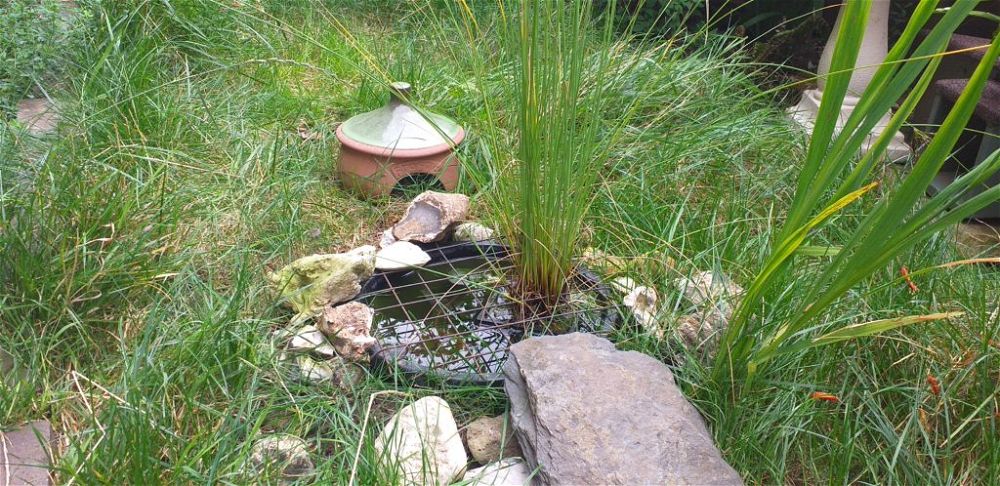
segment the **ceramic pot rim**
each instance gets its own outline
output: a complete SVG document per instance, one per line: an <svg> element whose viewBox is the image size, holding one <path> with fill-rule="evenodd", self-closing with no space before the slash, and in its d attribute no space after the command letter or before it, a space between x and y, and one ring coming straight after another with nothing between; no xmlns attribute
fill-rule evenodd
<svg viewBox="0 0 1000 486"><path fill-rule="evenodd" d="M458 126L458 131L454 137L451 144L445 143L429 147L417 149L397 149L375 146L353 140L345 135L340 124L336 130L336 135L341 144L351 149L367 154L384 157L399 158L417 158L431 156L451 150L456 146L461 143L465 135L464 129Z"/></svg>

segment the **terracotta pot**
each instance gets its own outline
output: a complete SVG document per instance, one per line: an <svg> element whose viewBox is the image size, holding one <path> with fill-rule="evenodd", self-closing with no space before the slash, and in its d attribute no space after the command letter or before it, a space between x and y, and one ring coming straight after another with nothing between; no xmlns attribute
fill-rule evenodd
<svg viewBox="0 0 1000 486"><path fill-rule="evenodd" d="M390 101L386 106L351 118L337 128L336 135L341 144L338 172L344 186L366 196L389 195L402 180L430 178L439 181L445 190L453 190L458 182L460 162L453 150L464 138L464 130L452 120L437 114L418 111L406 102L410 89L409 83L392 83Z"/></svg>

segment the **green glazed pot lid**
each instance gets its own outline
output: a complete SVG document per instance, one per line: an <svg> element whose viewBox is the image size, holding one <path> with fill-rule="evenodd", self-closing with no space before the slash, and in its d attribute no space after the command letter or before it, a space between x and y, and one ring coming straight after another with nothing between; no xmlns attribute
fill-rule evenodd
<svg viewBox="0 0 1000 486"><path fill-rule="evenodd" d="M345 137L351 140L372 146L394 150L399 149L403 150L422 149L453 143L462 129L455 121L441 115L426 112L427 118L402 100L409 94L411 88L409 84L404 82L396 82L391 84L392 91L389 103L381 108L354 116L342 124L341 129Z"/></svg>

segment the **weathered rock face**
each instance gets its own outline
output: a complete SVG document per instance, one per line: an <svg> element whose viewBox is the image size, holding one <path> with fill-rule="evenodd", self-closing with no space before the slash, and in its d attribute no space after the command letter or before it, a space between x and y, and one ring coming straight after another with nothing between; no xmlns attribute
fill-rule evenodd
<svg viewBox="0 0 1000 486"><path fill-rule="evenodd" d="M357 363L350 362L338 357L326 362L334 371L333 384L342 389L350 389L365 381L368 375L365 367Z"/></svg>
<svg viewBox="0 0 1000 486"><path fill-rule="evenodd" d="M414 198L403 217L392 229L393 236L399 240L426 243L440 241L449 236L449 232L459 223L465 220L469 211L469 198L461 194L442 193L431 191L427 191Z"/></svg>
<svg viewBox="0 0 1000 486"><path fill-rule="evenodd" d="M462 480L467 482L468 486L531 486L531 471L522 458L511 458L468 471Z"/></svg>
<svg viewBox="0 0 1000 486"><path fill-rule="evenodd" d="M13 430L6 430L0 440L0 485L38 485L42 486L50 484L49 470L51 458L49 453L54 445L51 426L48 421L35 421Z"/></svg>
<svg viewBox="0 0 1000 486"><path fill-rule="evenodd" d="M293 356L283 353L279 356L279 360L287 364L290 379L321 385L331 385L343 389L353 388L366 379L367 373L363 367L355 363L349 362L337 356L324 360L316 360L305 354Z"/></svg>
<svg viewBox="0 0 1000 486"><path fill-rule="evenodd" d="M320 331L327 336L339 355L345 359L352 361L368 361L368 350L373 347L376 341L370 334L374 313L373 309L359 302L351 302L336 307L330 306L323 308L317 326Z"/></svg>
<svg viewBox="0 0 1000 486"><path fill-rule="evenodd" d="M392 232L392 228L390 228L381 233L379 244L379 248L385 248L397 241L395 237Z"/></svg>
<svg viewBox="0 0 1000 486"><path fill-rule="evenodd" d="M467 222L457 225L454 230L453 240L458 241L478 242L488 240L494 235L494 230L476 222Z"/></svg>
<svg viewBox="0 0 1000 486"><path fill-rule="evenodd" d="M421 399L402 409L389 420L373 445L385 467L395 467L404 485L446 485L460 478L466 467L468 459L449 405L442 398L432 396Z"/></svg>
<svg viewBox="0 0 1000 486"><path fill-rule="evenodd" d="M611 285L614 289L623 294L622 304L630 310L636 321L647 331L662 339L663 332L658 323L658 316L659 312L657 292L653 288L639 285L632 279L628 277L620 277L611 281Z"/></svg>
<svg viewBox="0 0 1000 486"><path fill-rule="evenodd" d="M690 349L696 349L704 355L711 356L714 352L719 339L728 326L729 314L715 308L709 308L702 311L683 316L677 321L676 335L684 345Z"/></svg>
<svg viewBox="0 0 1000 486"><path fill-rule="evenodd" d="M741 478L722 458L697 410L689 404L675 384L672 374L664 364L642 353L617 351L609 341L592 335L576 333L527 339L514 345L504 370L506 391L511 401L511 420L529 468L540 467L537 479L541 484L741 484Z"/></svg>
<svg viewBox="0 0 1000 486"><path fill-rule="evenodd" d="M728 326L731 316L739 302L743 289L724 275L709 271L694 273L691 277L676 279L675 284L689 302L698 308L695 311L678 319L674 333L680 343L690 350L695 351L703 357L713 357L720 337Z"/></svg>
<svg viewBox="0 0 1000 486"><path fill-rule="evenodd" d="M624 306L630 309L636 320L643 328L650 332L657 332L656 320L658 312L658 296L653 288L645 286L634 285L628 290L623 298L622 302Z"/></svg>
<svg viewBox="0 0 1000 486"><path fill-rule="evenodd" d="M678 279L674 282L678 288L684 295L686 299L694 305L699 307L708 304L715 304L723 308L735 307L736 300L743 291L741 287L730 280L726 276L709 271L700 271L688 277Z"/></svg>
<svg viewBox="0 0 1000 486"><path fill-rule="evenodd" d="M391 271L401 270L426 265L432 258L418 246L406 241L398 241L385 247L376 253L376 257L375 266L376 270Z"/></svg>
<svg viewBox="0 0 1000 486"><path fill-rule="evenodd" d="M521 457L521 451L511 425L507 421L506 417L502 415L495 417L480 417L469 424L465 430L466 445L475 461L481 464L488 464L504 458Z"/></svg>
<svg viewBox="0 0 1000 486"><path fill-rule="evenodd" d="M314 466L309 454L307 445L301 438L288 434L276 434L264 437L256 441L253 446L249 463L245 471L246 475L253 476L268 468L276 468L285 479L294 479L313 474Z"/></svg>
<svg viewBox="0 0 1000 486"><path fill-rule="evenodd" d="M286 304L302 316L316 315L323 306L344 302L356 296L361 291L361 283L371 277L374 269L375 257L375 248L371 246L364 246L346 253L313 255L296 260L279 271L270 274L270 280L278 289Z"/></svg>
<svg viewBox="0 0 1000 486"><path fill-rule="evenodd" d="M299 380L320 384L332 383L334 378L334 371L331 366L322 361L318 361L313 359L307 355L300 355L296 357L296 376Z"/></svg>

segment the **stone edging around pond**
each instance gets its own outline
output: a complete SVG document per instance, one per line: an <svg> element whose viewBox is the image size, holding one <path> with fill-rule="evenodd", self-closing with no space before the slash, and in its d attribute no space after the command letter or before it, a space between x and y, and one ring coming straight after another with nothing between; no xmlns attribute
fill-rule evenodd
<svg viewBox="0 0 1000 486"><path fill-rule="evenodd" d="M395 468L401 477L416 484L449 484L457 480L479 485L526 484L534 478L540 482L644 480L691 483L709 480L716 483L741 484L740 476L723 461L697 411L683 397L666 365L640 353L615 351L611 342L595 336L576 334L527 339L511 347L513 359L504 370L511 407L511 417L480 417L460 432L447 402L437 396L424 397L399 410L384 426L375 444L385 468ZM376 270L418 267L430 260L424 251L409 241L424 243L456 240L479 241L491 238L493 230L468 220L469 200L465 195L427 191L412 201L401 221L383 233L378 247L367 245L344 253L304 256L270 276L286 305L296 312L289 328L275 331L273 343L282 361L290 363L296 379L348 388L364 379L369 350L374 343L371 333L373 311L362 303L350 302ZM679 319L676 334L685 345L706 350L724 327L742 290L720 273L698 272L673 282L696 311ZM256 438L249 469L277 460L290 480L313 472L306 442L294 436L275 434ZM622 304L645 330L661 339L666 337L655 289L618 277L612 285L623 295ZM583 263L605 270L622 262L620 258L588 250ZM545 359L547 353L573 355L571 360ZM544 403L524 399L538 394L553 395ZM467 447L481 468L469 470ZM593 447L579 451L581 437L580 433ZM634 448L623 463L621 448ZM563 424L558 435L547 421ZM614 375L615 387L606 383Z"/></svg>

